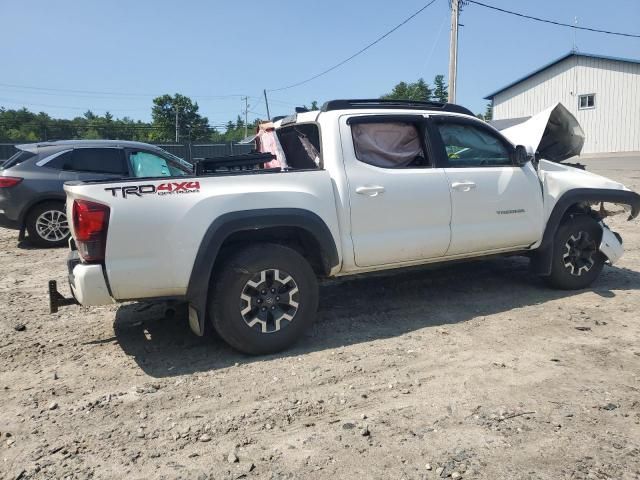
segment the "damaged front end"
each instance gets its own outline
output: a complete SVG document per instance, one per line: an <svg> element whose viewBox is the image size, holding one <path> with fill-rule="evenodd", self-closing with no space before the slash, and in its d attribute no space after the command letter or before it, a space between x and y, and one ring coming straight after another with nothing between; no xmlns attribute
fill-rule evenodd
<svg viewBox="0 0 640 480"><path fill-rule="evenodd" d="M620 213L629 212L628 220L636 218L640 212L640 196L620 183L602 176L586 171L581 164L559 163L580 154L585 140L585 134L576 119L562 104L559 103L531 117L506 121L494 121L494 126L515 145L523 145L533 158L541 185L544 207L546 228L542 240L535 247L535 269L539 275L549 275L551 268L551 258L553 250L553 239L559 226L569 217L577 215L588 215L595 219L603 230L598 250L607 258L609 265L617 262L623 253L622 239L603 222L606 217Z"/></svg>
<svg viewBox="0 0 640 480"><path fill-rule="evenodd" d="M624 252L623 244L621 236L617 232L613 232L604 222L600 221L599 223L602 229L602 238L599 247L600 252L605 255L609 264L612 265L617 262Z"/></svg>
<svg viewBox="0 0 640 480"><path fill-rule="evenodd" d="M563 104L559 103L529 118L514 119L505 123L498 121L494 122L494 126L508 139L515 145L524 145L530 155L535 155L535 159L544 159L556 162L561 162L581 153L585 140L585 135L583 130L576 119Z"/></svg>

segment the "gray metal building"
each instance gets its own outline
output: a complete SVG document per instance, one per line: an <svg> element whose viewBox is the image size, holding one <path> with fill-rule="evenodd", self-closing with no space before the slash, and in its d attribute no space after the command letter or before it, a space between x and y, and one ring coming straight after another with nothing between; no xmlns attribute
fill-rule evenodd
<svg viewBox="0 0 640 480"><path fill-rule="evenodd" d="M577 52L573 51L484 97L493 103L493 120L504 120L531 116L559 102L569 109L584 129L586 137L583 153L640 152L640 60L625 59Z"/></svg>

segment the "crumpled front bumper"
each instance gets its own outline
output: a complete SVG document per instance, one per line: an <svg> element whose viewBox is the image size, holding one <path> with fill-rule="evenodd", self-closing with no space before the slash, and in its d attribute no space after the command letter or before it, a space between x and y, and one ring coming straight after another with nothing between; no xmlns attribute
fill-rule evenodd
<svg viewBox="0 0 640 480"><path fill-rule="evenodd" d="M621 237L617 234L609 229L603 222L599 222L603 233L599 249L607 258L610 265L612 265L618 261L623 254L624 250Z"/></svg>

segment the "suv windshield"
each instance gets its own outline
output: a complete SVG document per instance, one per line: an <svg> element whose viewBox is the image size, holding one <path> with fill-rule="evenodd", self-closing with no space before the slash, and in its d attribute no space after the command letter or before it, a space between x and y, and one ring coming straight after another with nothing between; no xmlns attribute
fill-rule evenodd
<svg viewBox="0 0 640 480"><path fill-rule="evenodd" d="M5 162L0 164L0 168L5 169L18 165L26 160L35 156L35 154L31 152L27 151L20 150L12 156Z"/></svg>
<svg viewBox="0 0 640 480"><path fill-rule="evenodd" d="M185 160L163 149L159 149L163 152L163 154L169 157L177 163L180 165L178 166L184 167L188 172L192 172L193 170L193 165Z"/></svg>
<svg viewBox="0 0 640 480"><path fill-rule="evenodd" d="M183 166L184 161L175 162L166 159L154 153L147 151L133 151L129 153L129 161L134 177L155 177L178 176L185 176L191 173L189 168Z"/></svg>

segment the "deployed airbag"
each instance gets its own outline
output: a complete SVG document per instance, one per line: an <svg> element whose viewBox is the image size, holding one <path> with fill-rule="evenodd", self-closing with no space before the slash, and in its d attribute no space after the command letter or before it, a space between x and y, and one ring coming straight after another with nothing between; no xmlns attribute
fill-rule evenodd
<svg viewBox="0 0 640 480"><path fill-rule="evenodd" d="M414 125L403 123L365 123L351 125L357 159L361 161L376 166L386 168L398 168L405 167L415 160L417 156L422 155L422 148L418 131Z"/></svg>

